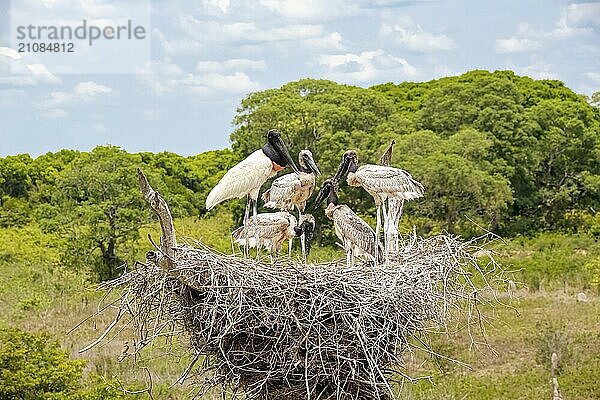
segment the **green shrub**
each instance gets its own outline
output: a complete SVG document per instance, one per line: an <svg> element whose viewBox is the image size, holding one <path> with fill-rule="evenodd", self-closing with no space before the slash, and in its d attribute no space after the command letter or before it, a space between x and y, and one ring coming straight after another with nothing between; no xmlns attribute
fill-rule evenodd
<svg viewBox="0 0 600 400"><path fill-rule="evenodd" d="M67 352L61 349L58 342L45 332L35 333L30 333L14 328L0 328L0 399L7 400L104 400L124 398L123 392L119 390L110 382L106 382L97 376L91 377L87 383L83 378L83 370L86 364L86 360L74 360L70 359Z"/></svg>
<svg viewBox="0 0 600 400"><path fill-rule="evenodd" d="M13 328L0 329L0 399L25 399L29 400L44 399L71 399L78 395L81 388L81 382L82 372L85 365L85 360L70 360L66 351L60 349L58 342L52 340L48 333L29 333Z"/></svg>

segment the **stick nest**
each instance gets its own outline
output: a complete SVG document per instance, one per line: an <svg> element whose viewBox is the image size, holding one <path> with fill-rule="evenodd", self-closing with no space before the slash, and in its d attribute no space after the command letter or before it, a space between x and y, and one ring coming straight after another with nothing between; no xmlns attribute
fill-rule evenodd
<svg viewBox="0 0 600 400"><path fill-rule="evenodd" d="M102 284L104 289L117 290L120 297L119 316L129 315L139 335L135 351L139 350L158 337L184 335L196 357L181 378L193 378L199 393L217 386L231 394L250 399L392 399L398 391L393 389L395 379L409 378L404 371L404 358L416 348L430 352L427 335L433 331L452 329L459 325L474 333L483 333L478 307L491 296L489 290L500 275L492 258L483 263L472 255L479 248L474 241L465 243L452 236L442 235L426 239L413 237L411 246L385 265L359 264L349 270L343 261L316 265L306 265L288 260L272 264L215 253L200 243L174 248L169 271L158 266L161 251L148 253L148 262L112 281ZM481 290L489 291L481 297Z"/></svg>

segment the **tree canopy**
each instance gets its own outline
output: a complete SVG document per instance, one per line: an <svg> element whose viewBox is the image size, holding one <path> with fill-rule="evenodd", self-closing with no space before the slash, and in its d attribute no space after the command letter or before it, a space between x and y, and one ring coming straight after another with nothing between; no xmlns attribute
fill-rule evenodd
<svg viewBox="0 0 600 400"><path fill-rule="evenodd" d="M425 197L408 203L402 221L404 229L412 229L413 223L421 233L444 230L468 236L487 228L504 235L531 233L543 230L598 231L597 211L600 207L600 111L597 94L589 99L575 93L557 80L539 80L518 76L510 71L472 71L462 75L419 83L390 83L367 88L344 85L325 80L305 79L248 95L241 103L233 120L235 128L231 134L232 149L218 150L187 157L167 152L130 154L114 146L101 146L89 152L65 150L32 158L28 154L0 158L0 226L23 225L35 219L43 228L61 233L66 240L64 262L91 265L101 278L113 276L120 261L128 258L129 245L138 240L138 228L150 218L137 189L135 169L141 167L168 201L175 216L205 216L204 201L209 191L230 167L264 144L266 130L279 128L293 155L302 149L311 149L324 177L330 176L339 165L343 151L358 149L360 163L376 163L391 139L396 141L392 165L407 170L426 187ZM364 190L343 185L340 198L368 220L374 215L374 202ZM243 209L241 200L220 206L210 213L232 212L238 222ZM324 228L325 241L335 238L330 229ZM324 223L323 213L317 210L314 215Z"/></svg>

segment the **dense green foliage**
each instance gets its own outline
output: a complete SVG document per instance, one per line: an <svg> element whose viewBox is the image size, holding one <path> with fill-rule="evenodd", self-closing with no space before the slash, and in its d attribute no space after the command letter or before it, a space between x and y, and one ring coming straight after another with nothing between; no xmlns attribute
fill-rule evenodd
<svg viewBox="0 0 600 400"><path fill-rule="evenodd" d="M358 149L361 163L375 163L391 139L397 140L392 165L406 169L426 186L425 198L407 203L402 229L412 229L413 224L423 234L447 231L469 236L488 229L507 236L552 230L598 234L600 230L600 161L600 113L598 108L557 81L535 80L506 71L493 72L473 71L463 75L421 83L385 84L366 89L320 80L306 79L249 95L241 104L234 119L235 131L231 134L232 150L212 151L189 157L168 153L129 154L116 147L99 147L88 153L66 150L33 159L27 155L10 156L0 160L0 226L22 226L35 219L45 231L58 232L62 239L62 264L86 267L102 279L114 276L123 260L132 260L132 250L139 238L139 229L150 217L137 190L135 169L141 167L167 199L175 216L203 216L206 195L228 168L263 144L265 130L275 127L283 133L293 154L306 147L313 151L324 176L333 174L345 149ZM363 189L343 187L341 198L369 221L374 214L374 202ZM239 223L242 202L231 201L219 207L213 213L232 212L234 223ZM313 211L321 222L324 243L331 243L334 237L321 212Z"/></svg>
<svg viewBox="0 0 600 400"><path fill-rule="evenodd" d="M557 81L537 81L506 71L495 72L473 71L463 75L422 83L385 84L368 89L339 85L332 82L307 79L251 95L243 101L235 120L238 129L231 135L234 149L247 154L261 144L265 129L276 127L286 134L294 152L307 147L314 152L325 174L332 174L344 149L357 148L364 163L377 163L382 150L392 138L400 142L393 164L406 169L425 184L427 196L410 206L410 214L428 218L450 231L466 234L470 233L464 216L504 234L526 233L557 228L576 230L583 228L568 215L578 214L583 219L596 211L600 203L600 116L598 109ZM349 201L365 213L371 204L364 192L353 190Z"/></svg>
<svg viewBox="0 0 600 400"><path fill-rule="evenodd" d="M58 342L50 337L49 333L30 333L14 328L0 328L0 398L8 400L94 400L123 398L118 391L114 390L99 382L85 385L83 381L83 369L86 364L85 360L73 360L69 358L68 352L61 349Z"/></svg>
<svg viewBox="0 0 600 400"><path fill-rule="evenodd" d="M304 147L312 150L325 178L335 170L345 149L358 149L361 163L376 163L391 139L397 140L392 165L408 170L426 186L426 197L408 204L400 225L402 234L414 226L424 235L446 230L468 236L481 233L486 227L508 238L495 246L500 262L514 271L514 280L542 293L530 295L517 306L523 318L507 308L499 311L498 322L489 332L492 346L499 352L498 358L476 358L464 345L469 341L449 335L436 344L446 354L477 363L474 373L438 359L441 369L421 370L420 361L416 372L434 375L437 387L424 382L406 389L406 398L540 398L540 393L548 397L547 347L558 337L564 352L560 380L566 398L581 399L599 396L597 378L599 373L598 300L576 304L573 294L583 289L592 296L600 290L600 141L600 93L588 102L557 81L537 81L508 72L475 71L459 76L421 83L386 84L367 89L308 79L249 95L236 112L231 150L210 151L186 158L169 152L130 154L114 146L101 146L89 152L66 150L33 158L25 154L0 159L0 326L19 326L26 329L0 328L0 399L110 399L124 396L84 368L85 361L71 359L47 333L26 333L38 329L51 330L72 351L90 342L98 333L90 328L83 336L65 338L63 334L95 309L96 295L84 289L91 282L119 275L119 264L142 258L149 245L142 238L150 233L158 238L157 229L137 187L136 168L141 168L167 200L176 219L177 235L194 237L225 253L230 250L230 229L239 222L244 201L229 201L207 214L203 200L229 167L263 144L266 129L279 128L294 154ZM126 375L139 387L144 386L144 372L116 359L116 349L91 354L91 370L109 380L113 374ZM162 374L154 389L155 398L176 398L187 394L187 389L168 388L184 367L171 360L156 362ZM375 213L372 199L361 189L344 187L340 196L371 224ZM336 246L314 246L311 256L314 261L343 256ZM315 213L322 223L322 243L332 243L334 236L321 211ZM543 290L569 289L575 292L547 298Z"/></svg>

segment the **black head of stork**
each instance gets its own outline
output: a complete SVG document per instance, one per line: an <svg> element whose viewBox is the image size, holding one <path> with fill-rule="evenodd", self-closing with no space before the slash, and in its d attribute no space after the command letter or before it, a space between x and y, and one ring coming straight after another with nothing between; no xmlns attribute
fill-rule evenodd
<svg viewBox="0 0 600 400"><path fill-rule="evenodd" d="M267 132L267 142L262 149L265 155L274 163L283 168L284 168L289 164L296 174L300 172L292 159L286 146L281 137L281 135L276 129L272 129Z"/></svg>
<svg viewBox="0 0 600 400"><path fill-rule="evenodd" d="M318 208L325 199L327 199L327 205L332 204L337 205L338 202L337 191L339 187L339 182L334 176L333 178L329 178L324 181L318 194L313 206L314 209Z"/></svg>
<svg viewBox="0 0 600 400"><path fill-rule="evenodd" d="M302 150L299 154L299 162L300 166L303 170L303 172L308 173L313 173L316 175L320 175L320 171L314 160L312 153L308 150Z"/></svg>
<svg viewBox="0 0 600 400"><path fill-rule="evenodd" d="M294 232L297 237L304 235L306 255L310 254L311 245L314 234L315 226L315 219L312 215L308 214L303 214L298 225L294 227Z"/></svg>
<svg viewBox="0 0 600 400"><path fill-rule="evenodd" d="M342 161L333 179L337 180L338 182L349 172L355 172L358 168L358 156L356 150L347 150L342 157Z"/></svg>

